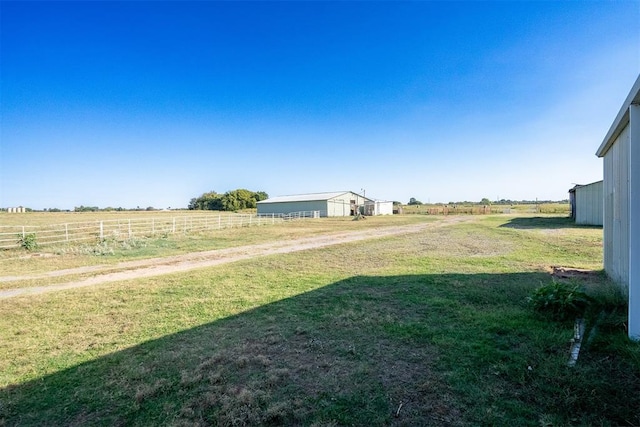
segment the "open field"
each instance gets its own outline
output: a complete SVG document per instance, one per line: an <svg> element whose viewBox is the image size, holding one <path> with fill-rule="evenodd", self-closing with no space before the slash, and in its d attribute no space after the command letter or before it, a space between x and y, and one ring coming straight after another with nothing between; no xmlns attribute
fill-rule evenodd
<svg viewBox="0 0 640 427"><path fill-rule="evenodd" d="M432 219L418 232L290 253L254 258L214 267L0 301L0 425L409 425L640 425L640 346L625 340L623 305L600 273L584 283L589 292L608 301L608 311L599 318L599 333L583 350L576 368L566 367L573 324L552 322L535 314L525 301L534 289L551 281L550 266L600 270L602 262L602 229L574 226L567 218L498 215L445 224ZM361 221L302 221L281 226L232 230L241 234L221 238L225 247L395 225L411 225L427 220L423 215ZM190 251L185 241L165 253L156 248L136 259ZM46 260L6 259L7 264L39 261L39 272L58 268ZM210 249L217 235L193 245L201 250ZM128 259L124 247L117 254L92 257ZM90 263L88 254L77 254L78 264Z"/></svg>
<svg viewBox="0 0 640 427"><path fill-rule="evenodd" d="M417 224L435 220L435 218L421 218L413 216L391 216L387 217L372 217L362 221L354 221L350 218L338 218L308 219L292 221L282 224L215 230L206 232L183 234L179 233L146 238L135 238L122 241L107 240L90 244L75 244L40 247L36 252L29 252L21 249L0 251L0 270L3 276L40 273L51 271L82 267L106 265L111 266L123 262L229 248L278 241L287 241L299 238L335 233ZM44 224L46 220L57 221L64 218L64 214L53 213L54 217L47 218L48 213L34 213L34 221ZM99 213L88 213L85 218L93 220L100 218ZM0 280L0 288L13 287L8 285Z"/></svg>
<svg viewBox="0 0 640 427"><path fill-rule="evenodd" d="M171 273L183 272L262 256L288 253L377 238L418 232L427 227L428 222L398 226L370 227L363 230L352 230L344 232L337 232L299 238L271 241L264 243L204 251L192 252L187 254L120 262L116 264L88 266L37 273L24 274L17 276L0 276L0 299L25 294L41 293L86 286L91 286L143 277L151 277ZM437 225L446 225L452 223L451 218L437 223ZM84 280L77 280L80 275L92 275ZM469 220L457 216L455 222ZM63 280L62 284L53 284L52 280Z"/></svg>
<svg viewBox="0 0 640 427"><path fill-rule="evenodd" d="M17 225L38 226L74 222L84 222L104 220L112 220L134 218L166 217L192 215L196 216L211 215L212 211L176 210L170 211L110 211L88 212L37 212L11 213L0 211L0 225Z"/></svg>
<svg viewBox="0 0 640 427"><path fill-rule="evenodd" d="M122 215L93 213L77 216L73 213L40 213L18 214L18 218L22 217L26 224L18 225L4 225L0 222L0 250L25 248L31 250L37 247L57 247L82 244L89 245L99 242L109 241L120 242L135 239L164 237L209 232L217 230L279 224L288 220L314 217L314 212L296 212L285 217L277 216L257 216L255 212L242 214L227 212L196 212L191 214L178 215L171 213ZM16 215L8 214L9 222L17 222Z"/></svg>
<svg viewBox="0 0 640 427"><path fill-rule="evenodd" d="M545 214L564 215L569 216L570 212L570 205L567 203L541 203L539 204L515 204L511 205L507 204L480 205L448 204L433 204L407 205L403 206L403 214L450 215L509 214Z"/></svg>

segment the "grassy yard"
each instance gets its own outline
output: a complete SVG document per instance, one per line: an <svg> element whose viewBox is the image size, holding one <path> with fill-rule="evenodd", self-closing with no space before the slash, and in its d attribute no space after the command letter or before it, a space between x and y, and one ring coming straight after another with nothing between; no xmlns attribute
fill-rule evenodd
<svg viewBox="0 0 640 427"><path fill-rule="evenodd" d="M551 282L550 266L601 269L602 229L575 226L564 217L487 216L469 222L431 227L419 233L256 259L186 273L0 301L0 425L298 425L331 426L345 425L402 426L433 425L640 425L640 346L626 340L624 308L602 275L583 284L590 293L607 302L607 311L597 317L599 333L583 348L577 367L566 367L574 323L553 322L533 312L526 299L536 287ZM282 238L288 231L260 227L273 238ZM342 228L373 226L367 221L339 223ZM305 222L300 234L320 232ZM260 242L263 237L246 237Z"/></svg>

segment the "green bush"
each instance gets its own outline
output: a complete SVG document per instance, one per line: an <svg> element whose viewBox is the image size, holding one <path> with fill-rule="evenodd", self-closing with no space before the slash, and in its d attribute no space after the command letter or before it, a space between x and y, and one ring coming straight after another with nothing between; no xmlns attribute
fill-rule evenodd
<svg viewBox="0 0 640 427"><path fill-rule="evenodd" d="M528 300L536 311L542 314L547 315L555 320L562 321L569 320L584 316L587 309L596 301L583 291L579 289L579 285L573 285L557 282L553 282L539 287Z"/></svg>
<svg viewBox="0 0 640 427"><path fill-rule="evenodd" d="M29 251L37 250L38 246L35 233L31 233L29 234L19 235L19 237L18 242L21 247Z"/></svg>

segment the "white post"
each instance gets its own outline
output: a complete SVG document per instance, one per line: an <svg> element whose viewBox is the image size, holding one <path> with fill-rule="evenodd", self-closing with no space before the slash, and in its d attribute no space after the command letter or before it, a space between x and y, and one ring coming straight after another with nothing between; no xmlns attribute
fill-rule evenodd
<svg viewBox="0 0 640 427"><path fill-rule="evenodd" d="M629 150L629 193L628 197L629 207L629 300L628 325L628 334L631 339L636 340L640 340L640 261L640 215L640 105L635 104L631 104L629 108L630 123Z"/></svg>

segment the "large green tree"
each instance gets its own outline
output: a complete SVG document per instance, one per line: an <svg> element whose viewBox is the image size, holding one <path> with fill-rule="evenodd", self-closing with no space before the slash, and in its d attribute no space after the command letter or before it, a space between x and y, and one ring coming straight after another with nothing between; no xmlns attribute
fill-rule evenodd
<svg viewBox="0 0 640 427"><path fill-rule="evenodd" d="M255 208L257 202L268 198L268 193L261 191L255 192L244 189L236 189L223 194L219 194L214 191L208 192L203 194L199 197L191 199L188 208L191 210L211 210L234 211L250 208Z"/></svg>
<svg viewBox="0 0 640 427"><path fill-rule="evenodd" d="M221 202L222 195L215 192L216 191L211 191L201 195L201 196L196 198L192 198L189 204L188 208L191 210L223 210L222 201Z"/></svg>

